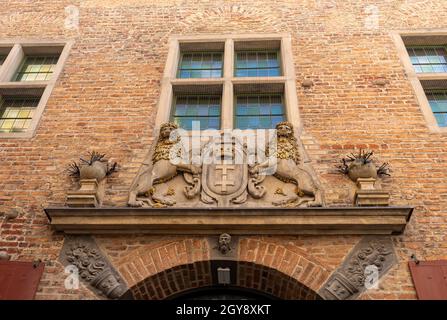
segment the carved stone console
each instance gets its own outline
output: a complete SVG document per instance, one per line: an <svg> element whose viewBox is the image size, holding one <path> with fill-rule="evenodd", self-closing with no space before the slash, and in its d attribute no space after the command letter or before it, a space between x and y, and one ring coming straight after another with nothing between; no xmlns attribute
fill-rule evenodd
<svg viewBox="0 0 447 320"><path fill-rule="evenodd" d="M66 236L64 244L60 256L61 262L66 266L70 265L75 267L79 276L79 280L85 283L101 294L111 299L116 299L125 297L128 289L125 283L118 273L116 272L111 264L98 247L93 238L88 236Z"/></svg>
<svg viewBox="0 0 447 320"><path fill-rule="evenodd" d="M340 266L329 278L320 291L320 295L324 298L330 300L342 300L355 298L366 289L365 283L368 283L368 267L377 272L377 280L381 278L397 261L392 242L390 238L386 237L375 237L367 236L362 239L351 251Z"/></svg>

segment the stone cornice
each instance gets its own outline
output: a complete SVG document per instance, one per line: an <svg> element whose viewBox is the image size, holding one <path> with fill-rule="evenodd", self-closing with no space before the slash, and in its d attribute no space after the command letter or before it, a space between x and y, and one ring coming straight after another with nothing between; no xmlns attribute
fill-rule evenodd
<svg viewBox="0 0 447 320"><path fill-rule="evenodd" d="M229 232L233 235L287 235L310 234L328 235L333 234L401 234L410 218L413 211L413 207L334 207L312 208L145 208L115 207L86 208L51 207L44 209L52 227L56 231L62 231L67 234L80 234L137 233L173 235L214 234Z"/></svg>

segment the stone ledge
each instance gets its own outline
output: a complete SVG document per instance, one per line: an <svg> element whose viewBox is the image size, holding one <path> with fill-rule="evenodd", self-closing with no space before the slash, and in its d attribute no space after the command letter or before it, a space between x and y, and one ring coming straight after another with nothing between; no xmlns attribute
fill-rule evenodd
<svg viewBox="0 0 447 320"><path fill-rule="evenodd" d="M68 234L81 234L136 233L173 235L218 234L224 232L229 232L233 235L288 235L311 234L325 235L332 234L402 234L413 210L411 207L336 207L314 208L147 208L110 207L92 208L82 208L54 207L44 209L53 229Z"/></svg>

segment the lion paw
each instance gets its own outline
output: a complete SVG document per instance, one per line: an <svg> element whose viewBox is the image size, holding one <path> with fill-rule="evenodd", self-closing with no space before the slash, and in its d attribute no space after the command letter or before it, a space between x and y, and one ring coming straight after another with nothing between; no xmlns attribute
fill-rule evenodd
<svg viewBox="0 0 447 320"><path fill-rule="evenodd" d="M174 199L173 199L158 197L152 197L153 200L158 203L162 205L168 206L172 206L177 203L176 202Z"/></svg>
<svg viewBox="0 0 447 320"><path fill-rule="evenodd" d="M285 206L290 204L294 202L299 198L295 197L288 197L285 199L280 200L276 201L273 201L272 204L276 206Z"/></svg>
<svg viewBox="0 0 447 320"><path fill-rule="evenodd" d="M142 207L144 203L142 202L144 201L136 200L132 200L128 202L128 206L133 207Z"/></svg>
<svg viewBox="0 0 447 320"><path fill-rule="evenodd" d="M307 207L322 207L323 205L321 201L311 201L307 203Z"/></svg>

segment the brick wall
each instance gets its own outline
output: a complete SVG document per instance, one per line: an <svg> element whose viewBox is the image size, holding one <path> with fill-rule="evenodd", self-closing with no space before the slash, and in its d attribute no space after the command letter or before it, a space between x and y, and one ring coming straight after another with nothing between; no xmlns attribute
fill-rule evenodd
<svg viewBox="0 0 447 320"><path fill-rule="evenodd" d="M50 98L34 139L0 139L0 211L6 211L14 207L24 208L18 219L1 223L0 250L6 250L15 261L40 259L46 263L46 270L39 289L38 298L98 298L90 290L70 291L63 288L64 275L62 266L57 260L64 237L51 231L42 208L51 205L64 205L65 193L76 185L65 172L68 163L94 149L105 153L119 164L118 172L109 178L104 205L125 206L128 189L152 141L152 130L169 36L175 34L251 32L262 33L286 32L291 34L296 72L299 109L304 127L303 141L318 175L326 191L328 205L349 205L353 199L353 183L334 169L340 158L358 148L372 148L381 160L391 163L393 177L384 179L383 189L391 191L393 205L410 205L417 207L404 235L393 237L399 261L380 283L381 291L365 293L360 298L415 298L415 293L406 263L413 252L421 259L447 259L447 195L447 135L430 133L388 31L402 29L447 29L447 2L435 0L407 1L374 0L379 12L378 29L365 29L365 8L372 2L355 0L341 1L321 0L239 1L59 0L11 1L2 4L0 16L0 41L19 38L42 39L71 39L75 42L63 72ZM260 264L278 263L292 275L300 265L298 261L312 261L319 269L301 267L302 275L295 276L311 288L335 269L359 237L319 237L303 236L292 238L272 238L268 240L276 251ZM195 239L162 239L135 235L131 237L98 237L98 242L119 270L125 271L127 258L150 249L171 258L174 250L195 251ZM240 256L245 261L260 259L266 244L258 239L241 239ZM80 28L72 30L64 27L67 5L79 7ZM300 86L302 79L311 79L315 85L308 90ZM374 85L373 81L383 76L389 83L383 87ZM141 278L154 274L154 270L146 270ZM181 264L195 263L205 257ZM319 279L313 284L306 278ZM158 271L169 270L167 265Z"/></svg>

